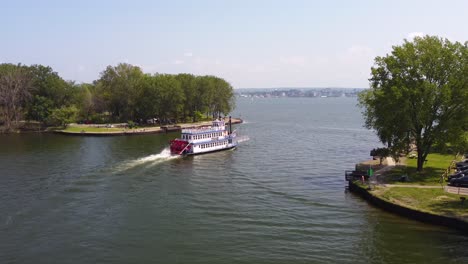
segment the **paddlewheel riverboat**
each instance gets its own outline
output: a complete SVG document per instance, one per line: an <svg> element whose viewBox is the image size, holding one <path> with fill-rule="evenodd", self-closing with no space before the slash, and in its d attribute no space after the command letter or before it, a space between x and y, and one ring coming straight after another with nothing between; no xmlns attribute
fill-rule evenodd
<svg viewBox="0 0 468 264"><path fill-rule="evenodd" d="M225 121L217 119L213 121L211 126L187 129L182 129L181 137L170 141L170 148L171 154L180 155L192 155L224 150L235 148L237 145L236 133L232 131L232 127L231 118L229 118L229 129L226 129Z"/></svg>

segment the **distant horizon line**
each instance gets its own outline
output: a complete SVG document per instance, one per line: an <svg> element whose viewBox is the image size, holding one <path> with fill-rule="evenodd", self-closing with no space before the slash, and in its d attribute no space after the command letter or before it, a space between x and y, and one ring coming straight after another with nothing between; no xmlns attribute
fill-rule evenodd
<svg viewBox="0 0 468 264"><path fill-rule="evenodd" d="M266 90L291 89L368 89L368 86L367 88L363 87L274 87L256 88L243 87L241 88L232 88L235 90L252 89L250 90L257 89Z"/></svg>

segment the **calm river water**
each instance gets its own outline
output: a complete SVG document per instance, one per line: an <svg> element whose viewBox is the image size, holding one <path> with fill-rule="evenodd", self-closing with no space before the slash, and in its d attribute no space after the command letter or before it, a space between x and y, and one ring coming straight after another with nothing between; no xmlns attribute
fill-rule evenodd
<svg viewBox="0 0 468 264"><path fill-rule="evenodd" d="M372 132L362 128L363 121L355 98L290 98L252 99L239 98L234 116L242 117L246 122L237 128L246 137L236 150L185 158L171 158L167 153L167 143L178 134L119 137L75 137L45 134L0 135L0 263L468 263L468 239L454 231L409 220L383 212L347 191L343 173L345 169L352 169L356 162L369 158L369 150L380 145Z"/></svg>

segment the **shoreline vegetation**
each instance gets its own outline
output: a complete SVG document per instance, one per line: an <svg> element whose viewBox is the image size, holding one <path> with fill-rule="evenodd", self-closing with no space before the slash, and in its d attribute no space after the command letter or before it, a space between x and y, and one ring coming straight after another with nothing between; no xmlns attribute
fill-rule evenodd
<svg viewBox="0 0 468 264"><path fill-rule="evenodd" d="M2 63L0 67L0 132L6 133L24 131L52 130L60 127L65 131L69 124L75 123L90 124L105 124L126 123L131 130L136 126L167 126L178 123L195 123L205 120L211 120L221 116L227 116L235 107L235 98L232 86L224 79L214 76L197 76L190 74L179 74L145 73L137 66L125 63L121 63L115 66L107 66L105 70L100 73L100 78L90 83L83 83L79 84L72 81L65 81L51 67L40 65L30 65ZM108 129L109 132L117 130Z"/></svg>
<svg viewBox="0 0 468 264"><path fill-rule="evenodd" d="M395 164L392 159L388 158L380 165L378 160L367 161L356 164L356 170L363 170L366 168L374 168L375 174L365 181L359 180L349 181L349 190L358 194L372 204L387 211L401 215L408 218L432 224L445 226L449 228L456 229L468 234L468 202L463 202L468 195L449 193L445 179L453 169L454 161L459 161L458 156L443 154L432 153L428 155L424 172L419 173L415 170L417 165L415 159L407 158L401 159L399 163Z"/></svg>
<svg viewBox="0 0 468 264"><path fill-rule="evenodd" d="M386 210L419 220L463 230L468 232L468 203L464 203L466 196L457 194L465 193L466 188L447 187L446 180L454 168L455 162L460 159L455 153L467 153L468 147L468 95L467 91L468 85L468 42L452 42L447 39L427 35L408 40L404 40L402 44L393 46L391 53L376 57L371 71L370 88L358 94L359 105L362 110L366 128L374 130L379 140L386 147L374 149L371 156L391 157L397 161L401 160L399 164L387 164L373 176L370 169L367 174L357 170L352 173L345 173L350 185L350 190L356 191L369 201ZM362 182L351 181L354 176L364 175ZM367 182L365 176L370 176Z"/></svg>
<svg viewBox="0 0 468 264"><path fill-rule="evenodd" d="M201 122L189 123L180 123L171 125L163 126L149 126L129 128L124 124L110 124L100 125L72 124L68 125L66 129L60 130L55 130L51 132L69 135L84 136L115 136L132 135L153 134L173 132L178 132L185 128L197 128L211 125L211 121L199 121ZM243 123L243 120L239 118L231 118L232 124L238 124ZM226 123L230 120L225 116L224 120Z"/></svg>

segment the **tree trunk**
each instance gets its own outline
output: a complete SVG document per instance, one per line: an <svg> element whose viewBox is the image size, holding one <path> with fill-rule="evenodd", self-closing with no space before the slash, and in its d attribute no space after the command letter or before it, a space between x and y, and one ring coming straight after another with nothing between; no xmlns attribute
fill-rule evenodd
<svg viewBox="0 0 468 264"><path fill-rule="evenodd" d="M423 151L419 148L418 147L417 154L418 154L417 161L417 170L418 172L422 172L424 164L424 160L425 160L423 153Z"/></svg>

